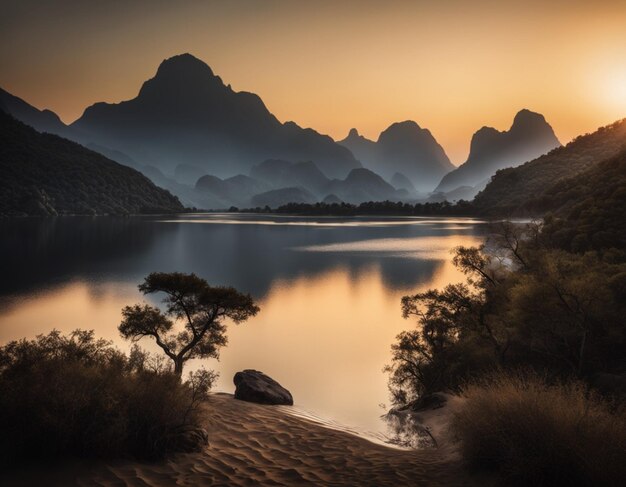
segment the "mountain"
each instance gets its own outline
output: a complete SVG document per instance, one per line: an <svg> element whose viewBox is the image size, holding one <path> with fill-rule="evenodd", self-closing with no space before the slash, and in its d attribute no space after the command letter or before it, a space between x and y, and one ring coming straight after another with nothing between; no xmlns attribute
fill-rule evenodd
<svg viewBox="0 0 626 487"><path fill-rule="evenodd" d="M379 175L365 168L359 168L352 170L345 180L335 180L331 181L327 188L327 193L334 195L344 202L353 203L358 203L372 201L398 200L403 198L405 194L399 192Z"/></svg>
<svg viewBox="0 0 626 487"><path fill-rule="evenodd" d="M552 128L546 121L543 115L524 109L517 113L510 130L501 132L491 127L483 127L474 134L471 141L470 152L467 161L451 172L444 176L435 191L445 193L456 189L461 186L471 186L476 188L476 192L483 188L490 178L497 170L509 167L514 167L538 157L561 145Z"/></svg>
<svg viewBox="0 0 626 487"><path fill-rule="evenodd" d="M356 129L352 129L347 138L337 143L350 149L365 167L379 174L386 179L390 180L397 171L407 177L417 191L430 192L445 174L454 169L443 149L437 142L429 130L421 128L415 121L405 121L393 124L380 134L378 140L374 142L359 135Z"/></svg>
<svg viewBox="0 0 626 487"><path fill-rule="evenodd" d="M42 216L72 214L89 215L112 214L167 213L179 212L184 210L179 200L168 192L155 186L148 178L135 170L112 161L78 144L51 134L42 134L0 110L0 216Z"/></svg>
<svg viewBox="0 0 626 487"><path fill-rule="evenodd" d="M623 250L626 246L626 171L626 149L615 156L596 164L574 176L560 180L545 193L542 204L552 208L552 215L546 219L542 234L551 246L581 253L592 250L621 249L612 259L620 258L622 262L626 260L626 255Z"/></svg>
<svg viewBox="0 0 626 487"><path fill-rule="evenodd" d="M0 88L0 111L7 113L16 119L32 127L38 131L54 134L71 139L77 139L77 134L71 128L65 125L55 113L49 110L39 110L18 97L11 94Z"/></svg>
<svg viewBox="0 0 626 487"><path fill-rule="evenodd" d="M483 191L478 194L474 200L474 205L482 214L505 215L534 215L552 211L558 205L554 203L555 192L562 193L560 182L580 174L602 162L618 155L626 146L626 119L601 128L592 134L579 136L567 145L517 167L504 169L497 172Z"/></svg>
<svg viewBox="0 0 626 487"><path fill-rule="evenodd" d="M378 165L378 150L376 142L370 140L359 134L358 130L356 128L352 128L345 139L337 142L339 144L349 149L365 168L372 169Z"/></svg>
<svg viewBox="0 0 626 487"><path fill-rule="evenodd" d="M416 193L416 190L409 178L402 174L403 173L395 172L390 181L391 185L397 189L404 189L411 193Z"/></svg>
<svg viewBox="0 0 626 487"><path fill-rule="evenodd" d="M311 192L319 195L325 192L330 181L312 161L306 161L294 163L282 160L270 159L257 165L253 166L249 173L251 177L264 182L274 189L302 186Z"/></svg>
<svg viewBox="0 0 626 487"><path fill-rule="evenodd" d="M360 203L365 201L400 200L410 199L407 190L397 190L375 173L364 168L353 169L346 178L328 180L312 162L293 163L288 161L272 159L253 167L249 176L241 175L225 179L212 175L205 175L198 180L195 186L195 194L214 199L213 204L220 205L203 208L223 209L231 206L244 207L270 206L275 207L291 202L308 203L320 201L331 195L336 200L354 203ZM207 204L207 200L194 204L197 205Z"/></svg>
<svg viewBox="0 0 626 487"><path fill-rule="evenodd" d="M352 168L361 167L350 151L311 129L304 129L292 122L282 123L272 115L258 96L247 92L235 92L213 73L208 65L188 53L163 60L154 77L144 83L136 98L116 104L98 103L86 109L83 116L71 125L92 142L124 152L140 163L153 165L170 174L179 163L196 166L208 174L225 177L248 172L253 165L267 159L312 160L328 177L345 177Z"/></svg>
<svg viewBox="0 0 626 487"><path fill-rule="evenodd" d="M252 207L266 207L275 208L290 203L305 203L309 204L314 203L318 200L316 197L304 188L300 187L290 187L274 190L272 190L253 196L251 200Z"/></svg>

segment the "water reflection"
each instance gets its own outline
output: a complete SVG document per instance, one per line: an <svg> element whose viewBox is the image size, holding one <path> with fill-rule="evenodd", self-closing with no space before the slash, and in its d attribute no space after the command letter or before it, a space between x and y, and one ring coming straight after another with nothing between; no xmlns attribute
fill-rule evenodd
<svg viewBox="0 0 626 487"><path fill-rule="evenodd" d="M28 337L57 328L67 332L78 327L96 329L98 335L121 342L116 331L122 306L143 300L135 287L151 270L194 272L215 284L229 284L254 295L261 307L261 313L249 322L228 328L229 344L222 352L221 361L207 364L221 372L218 389L232 391L232 375L243 368L257 368L276 378L292 391L297 405L318 415L366 429L382 430L379 404L387 402L386 376L380 371L389 359L389 347L397 333L411 325L400 317L399 298L404 294L461 280L449 262L449 249L457 245L471 245L479 242L481 226L470 220L365 219L295 218L236 215L186 215L180 219L140 218L77 218L6 220L0 222L0 262L3 277L0 286L0 341Z"/></svg>

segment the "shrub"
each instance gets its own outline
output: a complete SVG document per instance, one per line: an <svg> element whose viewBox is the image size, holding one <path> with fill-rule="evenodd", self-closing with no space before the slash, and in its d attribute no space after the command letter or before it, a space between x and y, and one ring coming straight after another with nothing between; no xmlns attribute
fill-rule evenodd
<svg viewBox="0 0 626 487"><path fill-rule="evenodd" d="M452 428L461 443L461 453L471 466L498 471L512 484L585 486L618 485L626 478L626 419L623 408L612 408L578 382L550 385L537 376L528 374L507 375L499 374L465 387L463 391L466 401L452 421Z"/></svg>
<svg viewBox="0 0 626 487"><path fill-rule="evenodd" d="M78 330L65 337L56 331L31 341L23 340L10 343L0 348L0 435L0 464L57 456L158 458L175 451L196 449L206 442L206 434L200 428L200 409L201 403L216 376L211 372L195 373L183 384L177 376L136 347L128 356L113 347L110 342L95 339L93 332Z"/></svg>

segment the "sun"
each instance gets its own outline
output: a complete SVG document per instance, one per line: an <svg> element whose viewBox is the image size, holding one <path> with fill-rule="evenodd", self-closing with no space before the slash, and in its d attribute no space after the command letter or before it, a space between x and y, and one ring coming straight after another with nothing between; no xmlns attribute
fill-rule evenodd
<svg viewBox="0 0 626 487"><path fill-rule="evenodd" d="M626 109L626 66L620 68L610 73L606 80L604 96L607 102L618 108Z"/></svg>

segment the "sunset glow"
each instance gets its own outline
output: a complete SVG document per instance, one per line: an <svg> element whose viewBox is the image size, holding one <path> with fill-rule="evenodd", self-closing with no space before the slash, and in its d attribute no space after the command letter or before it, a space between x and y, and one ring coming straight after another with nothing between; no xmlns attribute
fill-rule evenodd
<svg viewBox="0 0 626 487"><path fill-rule="evenodd" d="M26 0L5 6L0 26L0 86L40 107L53 109L67 123L78 118L86 107L98 101L117 102L134 97L145 80L153 76L162 59L187 51L203 60L234 89L256 92L280 121L292 120L340 140L352 126L373 140L392 122L411 119L430 129L456 165L466 158L472 133L484 125L507 130L516 111L525 107L544 114L562 142L623 117L626 112L624 62L626 58L626 3L609 0L597 2L465 2L354 1L336 2L321 0L309 2L266 1L202 2L108 2L97 5L68 0L64 9Z"/></svg>

